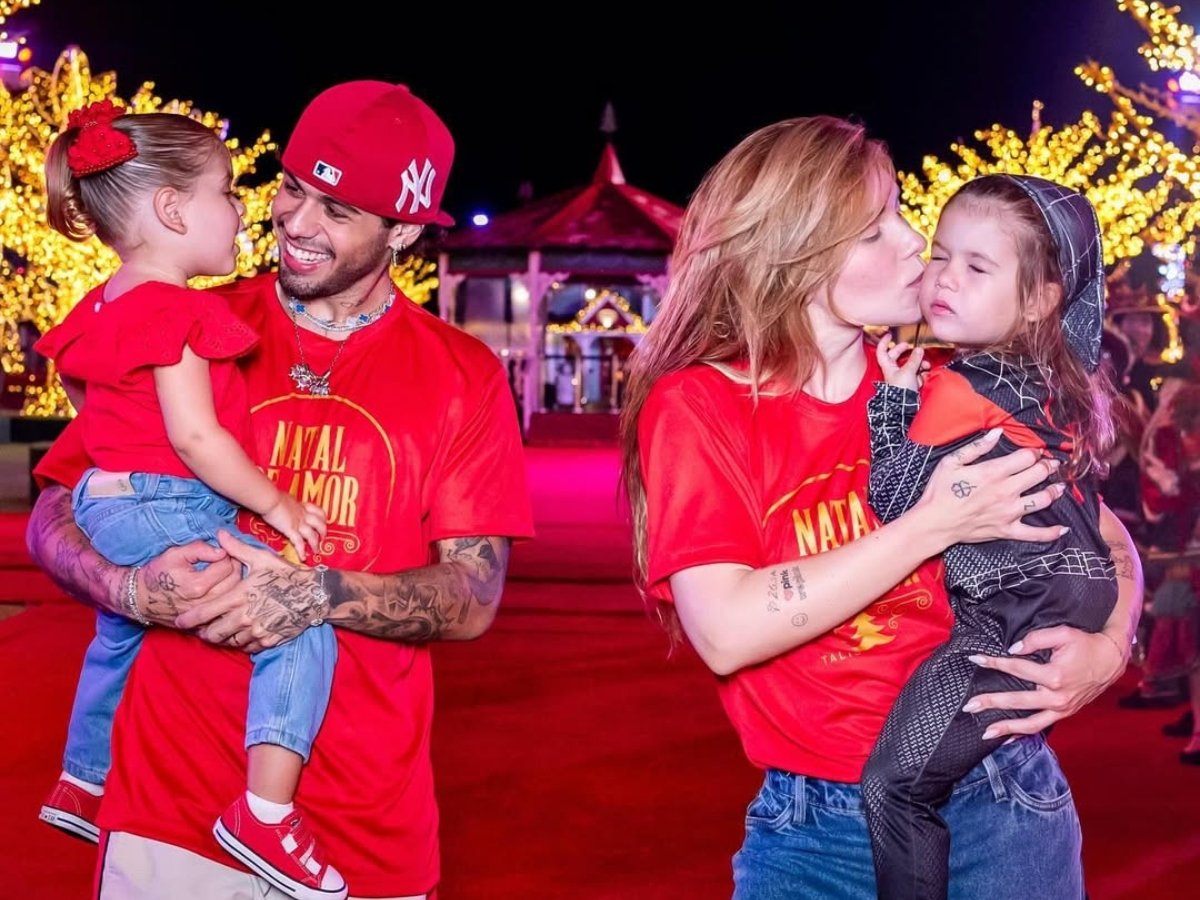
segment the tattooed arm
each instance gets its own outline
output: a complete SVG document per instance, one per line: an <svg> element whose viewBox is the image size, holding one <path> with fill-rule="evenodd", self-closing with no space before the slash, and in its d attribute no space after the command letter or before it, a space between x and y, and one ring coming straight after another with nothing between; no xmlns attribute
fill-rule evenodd
<svg viewBox="0 0 1200 900"><path fill-rule="evenodd" d="M327 579L331 610L329 621L336 625L379 637L409 642L436 640L467 640L479 637L489 629L496 615L505 579L510 546L509 539L498 537L470 537L438 541L439 564L389 575L376 575L360 572L330 572Z"/></svg>
<svg viewBox="0 0 1200 900"><path fill-rule="evenodd" d="M325 613L320 598L320 579L316 570L294 566L275 554L242 543L222 533L220 543L230 556L250 567L247 576L226 595L194 608L178 619L179 628L196 628L203 639L254 652L292 638L320 616L335 626L386 639L414 643L436 640L471 640L484 634L495 619L506 574L510 542L504 537L466 537L437 541L439 563L392 574L328 570L323 580L329 608Z"/></svg>
<svg viewBox="0 0 1200 900"><path fill-rule="evenodd" d="M127 615L123 591L128 568L116 566L95 551L86 537L74 523L70 492L61 486L50 486L40 493L31 515L26 537L30 556L65 592L85 603L116 614ZM173 627L175 619L196 599L214 591L228 590L237 580L237 573L223 551L203 543L172 548L139 570L136 598L140 612L153 623ZM204 571L195 571L192 564L200 561L211 563Z"/></svg>
<svg viewBox="0 0 1200 900"><path fill-rule="evenodd" d="M1022 497L1022 493L1044 481L1051 467L1031 451L1023 450L980 463L972 462L996 445L998 431L978 439L942 460L937 466L920 500L901 517L846 545L805 558L757 569L732 563L696 566L676 573L669 579L682 627L704 662L717 674L726 675L807 643L857 614L916 569L922 562L955 543L1001 539L1047 541L1061 536L1060 527L1036 528L1020 522L1029 503L1042 510L1063 492L1059 484Z"/></svg>

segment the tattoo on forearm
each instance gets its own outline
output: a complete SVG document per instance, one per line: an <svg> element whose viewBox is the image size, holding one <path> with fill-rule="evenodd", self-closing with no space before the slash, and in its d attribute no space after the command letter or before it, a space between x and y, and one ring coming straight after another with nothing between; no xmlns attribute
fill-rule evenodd
<svg viewBox="0 0 1200 900"><path fill-rule="evenodd" d="M802 601L807 597L803 574L798 566L771 569L768 579L767 589L768 599L767 607L770 612L777 612L783 610L785 604ZM792 625L799 627L807 623L809 617L801 612L792 616Z"/></svg>
<svg viewBox="0 0 1200 900"><path fill-rule="evenodd" d="M1110 549L1110 555L1113 561L1115 569L1115 577L1123 579L1131 579L1135 578L1134 562L1126 545L1119 541L1107 542Z"/></svg>
<svg viewBox="0 0 1200 900"><path fill-rule="evenodd" d="M87 538L74 523L69 491L59 488L52 488L44 492L35 507L27 532L27 542L31 557L61 589L75 597L106 609L120 610L114 599L113 580L119 577L119 568L95 552Z"/></svg>
<svg viewBox="0 0 1200 900"><path fill-rule="evenodd" d="M963 499L970 496L976 486L965 480L952 483L951 488L952 494L957 498Z"/></svg>
<svg viewBox="0 0 1200 900"><path fill-rule="evenodd" d="M182 612L177 591L179 586L172 575L164 572L156 575L146 568L140 574L139 590L144 613L152 620L163 622L172 620Z"/></svg>
<svg viewBox="0 0 1200 900"><path fill-rule="evenodd" d="M502 591L509 553L509 540L504 538L472 537L440 542L441 563L425 568L383 576L329 571L327 581L336 618L345 626L364 633L407 642L422 642L455 635L456 630L468 624L474 614L497 603Z"/></svg>

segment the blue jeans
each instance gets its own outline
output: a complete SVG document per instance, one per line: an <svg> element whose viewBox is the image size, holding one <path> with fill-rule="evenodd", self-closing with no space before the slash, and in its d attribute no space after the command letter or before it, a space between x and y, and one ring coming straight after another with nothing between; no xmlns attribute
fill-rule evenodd
<svg viewBox="0 0 1200 900"><path fill-rule="evenodd" d="M941 811L951 835L949 897L953 900L1021 900L1032 896L1045 900L1079 900L1084 897L1080 824L1069 788L1052 751L1041 736L1020 739L1000 747L962 779ZM762 788L747 810L745 843L733 859L734 900L782 900L786 898L817 898L829 900L876 900L873 857L858 785L822 780L768 769Z"/></svg>
<svg viewBox="0 0 1200 900"><path fill-rule="evenodd" d="M130 479L135 492L120 496L88 497L87 484L94 470L87 470L72 494L75 520L99 553L117 565L142 565L169 548L201 539L215 545L218 530L225 530L247 543L262 548L265 544L235 529L236 507L198 480L135 472ZM282 746L308 759L312 742L323 720L328 702L338 647L331 625L306 629L293 640L252 655L253 669L249 690L246 747L262 743ZM143 628L126 618L102 611L97 614L96 635L86 652L69 724L63 770L89 783L104 784L111 763L110 742L113 717L143 635Z"/></svg>

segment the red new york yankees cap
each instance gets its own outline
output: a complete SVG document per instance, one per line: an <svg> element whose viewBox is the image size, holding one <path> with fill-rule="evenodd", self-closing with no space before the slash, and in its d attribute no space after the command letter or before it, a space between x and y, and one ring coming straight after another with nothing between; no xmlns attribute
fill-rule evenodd
<svg viewBox="0 0 1200 900"><path fill-rule="evenodd" d="M281 163L291 174L320 191L354 207L386 218L417 224L453 225L455 220L439 208L454 155L454 141L448 129L432 109L402 85L366 80L339 84L319 94L303 111L284 150Z"/></svg>

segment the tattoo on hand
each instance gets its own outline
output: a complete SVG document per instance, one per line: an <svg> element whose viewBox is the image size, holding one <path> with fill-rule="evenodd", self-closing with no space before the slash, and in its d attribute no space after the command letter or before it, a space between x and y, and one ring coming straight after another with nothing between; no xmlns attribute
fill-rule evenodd
<svg viewBox="0 0 1200 900"><path fill-rule="evenodd" d="M1029 512L1034 510L1036 506L1035 502L1029 499L1024 505L1024 511Z"/></svg>
<svg viewBox="0 0 1200 900"><path fill-rule="evenodd" d="M797 613L791 620L792 625L797 628L802 628L808 623L809 617L804 613Z"/></svg>
<svg viewBox="0 0 1200 900"><path fill-rule="evenodd" d="M952 494L957 498L962 499L970 496L976 486L965 480L956 482L951 485Z"/></svg>
<svg viewBox="0 0 1200 900"><path fill-rule="evenodd" d="M282 571L275 570L264 572L256 576L248 594L248 612L267 632L285 637L291 637L303 630L312 619L316 600L317 585L315 577L310 570L291 567Z"/></svg>

